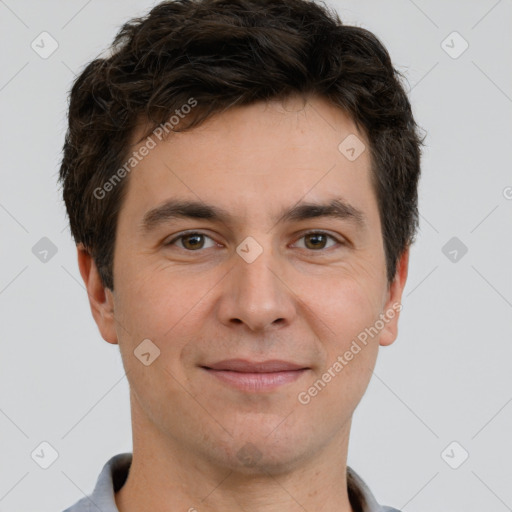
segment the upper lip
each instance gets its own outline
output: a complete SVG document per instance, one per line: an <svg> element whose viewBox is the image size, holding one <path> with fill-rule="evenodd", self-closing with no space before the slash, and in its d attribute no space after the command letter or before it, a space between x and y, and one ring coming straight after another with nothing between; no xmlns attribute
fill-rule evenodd
<svg viewBox="0 0 512 512"><path fill-rule="evenodd" d="M225 370L249 373L267 373L283 371L291 371L295 370L306 369L304 365L294 363L280 360L269 360L261 362L257 362L241 359L229 359L212 364L204 365L203 367L208 369L219 370Z"/></svg>

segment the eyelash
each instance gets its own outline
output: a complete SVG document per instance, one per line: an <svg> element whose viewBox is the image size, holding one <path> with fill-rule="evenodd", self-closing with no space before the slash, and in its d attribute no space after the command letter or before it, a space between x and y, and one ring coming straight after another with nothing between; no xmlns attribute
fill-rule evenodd
<svg viewBox="0 0 512 512"><path fill-rule="evenodd" d="M213 240L210 236L204 233L197 231L186 231L188 232L183 232L174 238L170 241L164 244L166 246L170 246L174 245L177 241L192 235L200 235L209 238ZM297 240L297 241L309 235L323 235L335 241L339 245L346 245L343 241L324 231L317 231L313 230L302 234ZM307 248L303 249L309 252L318 253L324 252L335 247L335 246L332 247L324 248L316 250ZM189 253L200 252L206 249L188 250L189 249L178 247L180 249Z"/></svg>

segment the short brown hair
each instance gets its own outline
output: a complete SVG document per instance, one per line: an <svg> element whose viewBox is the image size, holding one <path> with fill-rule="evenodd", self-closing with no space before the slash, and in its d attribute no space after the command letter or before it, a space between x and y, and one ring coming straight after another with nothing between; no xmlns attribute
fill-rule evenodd
<svg viewBox="0 0 512 512"><path fill-rule="evenodd" d="M191 130L212 115L234 107L272 99L282 99L295 94L320 96L344 110L368 139L372 166L372 179L381 218L388 282L394 278L399 257L413 241L418 224L417 191L420 168L421 139L398 71L394 69L387 51L376 36L363 28L344 25L334 11L312 0L178 0L159 3L144 17L134 19L124 24L114 39L110 56L93 60L75 80L70 94L69 125L65 140L60 175L71 231L76 243L82 243L93 257L104 285L113 290L113 258L117 220L126 190L126 178L99 199L96 193L130 157L130 140L141 119L147 121L152 131L193 97L197 105L175 131Z"/></svg>

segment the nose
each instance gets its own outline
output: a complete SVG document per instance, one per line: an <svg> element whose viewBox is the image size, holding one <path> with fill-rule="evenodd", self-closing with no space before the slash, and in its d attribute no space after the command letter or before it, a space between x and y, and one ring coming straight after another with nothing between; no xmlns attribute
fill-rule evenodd
<svg viewBox="0 0 512 512"><path fill-rule="evenodd" d="M291 323L296 312L295 298L286 281L282 266L283 262L274 257L270 248L264 248L263 252L253 261L249 263L237 253L234 257L234 265L225 278L218 312L221 322L226 325L243 324L251 331L267 331L271 329L281 328Z"/></svg>

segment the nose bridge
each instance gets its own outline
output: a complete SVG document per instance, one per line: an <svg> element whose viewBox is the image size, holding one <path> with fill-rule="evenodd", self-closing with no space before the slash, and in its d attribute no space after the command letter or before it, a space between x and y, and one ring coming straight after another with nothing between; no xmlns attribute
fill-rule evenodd
<svg viewBox="0 0 512 512"><path fill-rule="evenodd" d="M269 295L275 295L276 291L277 279L276 274L277 262L269 240L265 245L261 244L251 237L248 237L245 241L240 244L237 249L238 260L236 266L237 281L245 291L250 292L255 297Z"/></svg>
<svg viewBox="0 0 512 512"><path fill-rule="evenodd" d="M256 238L248 237L237 247L234 266L230 275L230 285L225 292L229 295L223 298L226 307L223 312L225 321L244 322L251 330L264 329L275 323L289 322L293 313L293 303L287 291L287 287L281 282L279 258L276 258L271 245L271 236Z"/></svg>

